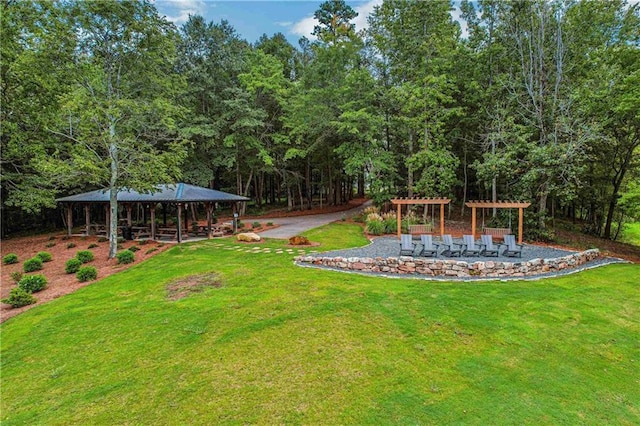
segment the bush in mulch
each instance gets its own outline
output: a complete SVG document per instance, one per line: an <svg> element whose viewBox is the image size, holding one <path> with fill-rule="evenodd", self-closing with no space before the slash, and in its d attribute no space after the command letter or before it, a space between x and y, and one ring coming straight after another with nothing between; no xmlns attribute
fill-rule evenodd
<svg viewBox="0 0 640 426"><path fill-rule="evenodd" d="M84 282L97 279L97 271L95 267L91 266L85 266L80 268L76 274L77 279L81 282Z"/></svg>
<svg viewBox="0 0 640 426"><path fill-rule="evenodd" d="M17 308L29 305L35 303L37 301L32 295L32 294L18 287L13 287L10 292L9 297L2 299L1 302L7 304L11 305L13 308Z"/></svg>
<svg viewBox="0 0 640 426"><path fill-rule="evenodd" d="M18 258L17 254L13 253L10 253L3 257L3 264L5 264L5 265L18 263Z"/></svg>
<svg viewBox="0 0 640 426"><path fill-rule="evenodd" d="M47 280L44 275L38 274L36 275L28 275L23 277L18 283L18 287L27 292L32 293L40 291L47 287Z"/></svg>
<svg viewBox="0 0 640 426"><path fill-rule="evenodd" d="M52 261L52 254L49 252L43 251L36 253L36 257L40 258L43 262L48 262Z"/></svg>
<svg viewBox="0 0 640 426"><path fill-rule="evenodd" d="M120 264L126 264L133 263L135 259L134 254L135 253L129 250L124 250L117 253L116 257L118 261L117 263Z"/></svg>
<svg viewBox="0 0 640 426"><path fill-rule="evenodd" d="M82 266L82 262L78 259L77 258L73 258L68 260L65 264L65 272L68 274L77 273L81 266Z"/></svg>
<svg viewBox="0 0 640 426"><path fill-rule="evenodd" d="M88 250L81 250L76 253L76 258L82 262L83 263L87 263L93 260L94 260L94 253Z"/></svg>
<svg viewBox="0 0 640 426"><path fill-rule="evenodd" d="M42 264L43 264L42 260L38 257L34 257L24 262L23 267L24 272L31 272L36 271L42 269Z"/></svg>

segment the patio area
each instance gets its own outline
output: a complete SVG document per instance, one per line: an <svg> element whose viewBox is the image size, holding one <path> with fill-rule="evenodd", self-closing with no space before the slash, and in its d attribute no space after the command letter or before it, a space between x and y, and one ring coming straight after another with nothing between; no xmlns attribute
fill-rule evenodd
<svg viewBox="0 0 640 426"><path fill-rule="evenodd" d="M295 258L296 263L301 266L313 267L394 277L414 277L422 279L458 280L517 279L535 279L556 276L607 264L623 262L624 260L602 256L599 250L593 249L580 252L539 245L525 244L522 250L522 257L509 257L503 256L503 246L498 257L472 256L451 257L442 255L440 249L437 257L399 256L400 248L398 239L394 237L380 237L375 239L367 246L349 249L316 253ZM415 253L419 253L422 247L418 241ZM461 239L454 239L454 243L462 243Z"/></svg>

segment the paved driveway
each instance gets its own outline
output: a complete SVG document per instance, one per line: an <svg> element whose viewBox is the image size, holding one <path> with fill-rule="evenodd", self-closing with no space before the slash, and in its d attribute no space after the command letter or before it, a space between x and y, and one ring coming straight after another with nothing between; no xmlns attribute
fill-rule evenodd
<svg viewBox="0 0 640 426"><path fill-rule="evenodd" d="M260 222L272 222L280 227L257 233L263 237L268 238L287 239L300 234L305 231L339 220L344 216L348 217L358 213L371 204L370 200L362 205L353 209L345 211L333 213L293 217L275 218L260 218Z"/></svg>

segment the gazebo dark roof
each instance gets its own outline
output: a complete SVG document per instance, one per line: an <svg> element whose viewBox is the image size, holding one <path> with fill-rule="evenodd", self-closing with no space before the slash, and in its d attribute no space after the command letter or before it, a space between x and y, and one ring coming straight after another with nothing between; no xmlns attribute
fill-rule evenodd
<svg viewBox="0 0 640 426"><path fill-rule="evenodd" d="M117 198L118 202L160 202L173 203L196 202L230 202L249 201L249 198L224 192L206 188L183 183L165 184L157 186L158 191L153 193L142 193L132 190L122 190L118 192ZM108 189L97 190L56 199L57 202L70 203L78 202L83 203L90 203L109 202L109 194Z"/></svg>

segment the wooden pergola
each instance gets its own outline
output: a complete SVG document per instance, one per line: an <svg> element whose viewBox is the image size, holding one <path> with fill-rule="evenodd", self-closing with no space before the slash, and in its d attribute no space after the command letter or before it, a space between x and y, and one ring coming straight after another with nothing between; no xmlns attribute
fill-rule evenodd
<svg viewBox="0 0 640 426"><path fill-rule="evenodd" d="M419 198L415 197L411 198L407 197L408 198L401 198L391 199L392 204L397 205L397 231L399 240L400 238L402 230L401 223L401 209L402 205L440 205L440 236L444 235L444 206L450 203L452 201L447 198Z"/></svg>
<svg viewBox="0 0 640 426"><path fill-rule="evenodd" d="M515 201L499 201L495 202L489 201L470 201L465 203L465 206L472 208L472 234L475 239L476 231L476 209L479 208L517 208L519 213L518 216L518 243L522 245L523 233L523 210L531 205L532 203Z"/></svg>

